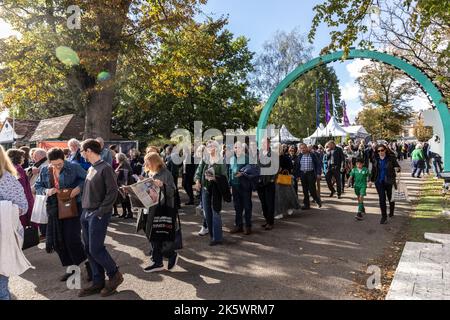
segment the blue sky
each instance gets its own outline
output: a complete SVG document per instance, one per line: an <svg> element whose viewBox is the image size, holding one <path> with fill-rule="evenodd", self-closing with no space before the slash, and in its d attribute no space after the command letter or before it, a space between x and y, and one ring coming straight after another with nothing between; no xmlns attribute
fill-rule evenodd
<svg viewBox="0 0 450 320"><path fill-rule="evenodd" d="M228 15L230 24L226 27L237 36L243 35L250 40L249 46L252 51L258 53L262 50L262 46L264 42L271 39L277 30L289 32L298 26L301 32L307 34L310 29L314 15L313 9L315 5L324 2L321 0L209 0L203 11L216 17L223 15ZM350 121L353 121L358 112L362 109L359 97L359 88L355 83L356 78L360 75L360 71L363 66L370 62L367 60L353 60L345 62L337 62L329 65L334 67L340 81L342 97L347 103ZM329 29L323 25L319 27L313 47L313 55L318 56L322 48L329 44ZM415 104L423 105L426 99L422 98L415 100Z"/></svg>

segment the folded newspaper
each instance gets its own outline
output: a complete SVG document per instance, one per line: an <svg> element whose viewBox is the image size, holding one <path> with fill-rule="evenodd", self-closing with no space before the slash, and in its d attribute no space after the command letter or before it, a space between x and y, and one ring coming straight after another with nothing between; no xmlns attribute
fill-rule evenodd
<svg viewBox="0 0 450 320"><path fill-rule="evenodd" d="M138 182L132 185L126 186L119 188L119 192L125 197L126 194L128 194L130 198L131 202L131 206L135 208L142 208L146 209L157 205L159 201L160 189L154 182L153 178L149 178ZM161 192L161 199L162 201L164 196Z"/></svg>

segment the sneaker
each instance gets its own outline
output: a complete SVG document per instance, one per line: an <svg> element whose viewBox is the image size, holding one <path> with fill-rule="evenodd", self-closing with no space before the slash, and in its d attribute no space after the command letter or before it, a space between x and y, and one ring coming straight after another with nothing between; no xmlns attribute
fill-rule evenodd
<svg viewBox="0 0 450 320"><path fill-rule="evenodd" d="M78 294L78 297L85 297L94 295L100 293L104 287L104 285L92 285L92 286L80 290Z"/></svg>
<svg viewBox="0 0 450 320"><path fill-rule="evenodd" d="M355 218L356 220L361 221L363 220L363 217L362 212L358 212Z"/></svg>
<svg viewBox="0 0 450 320"><path fill-rule="evenodd" d="M209 234L209 232L208 228L206 228L202 226L202 227L198 234L200 236L204 236L208 234Z"/></svg>
<svg viewBox="0 0 450 320"><path fill-rule="evenodd" d="M106 282L105 287L101 290L100 295L101 293L101 297L107 297L112 295L112 294L116 293L117 288L122 284L124 280L123 276L120 271L117 271L115 275L109 280Z"/></svg>
<svg viewBox="0 0 450 320"><path fill-rule="evenodd" d="M293 209L289 209L287 213L288 213L288 216L292 216L294 212L294 210Z"/></svg>
<svg viewBox="0 0 450 320"><path fill-rule="evenodd" d="M178 256L179 257L177 253L175 253L170 259L169 257L168 265L168 269L169 271L173 269L177 264L178 260Z"/></svg>
<svg viewBox="0 0 450 320"><path fill-rule="evenodd" d="M144 268L144 272L146 273L150 273L162 271L164 270L164 265L162 264L158 264L154 263L154 264L148 267Z"/></svg>
<svg viewBox="0 0 450 320"><path fill-rule="evenodd" d="M244 231L242 226L238 227L239 226L235 226L234 228L230 230L230 233L233 234L242 233Z"/></svg>
<svg viewBox="0 0 450 320"><path fill-rule="evenodd" d="M382 217L381 222L380 220L380 224L382 224L383 225L388 223L387 220L387 218L386 217Z"/></svg>
<svg viewBox="0 0 450 320"><path fill-rule="evenodd" d="M283 218L284 218L283 214L280 214L276 216L275 215L274 219L279 220Z"/></svg>

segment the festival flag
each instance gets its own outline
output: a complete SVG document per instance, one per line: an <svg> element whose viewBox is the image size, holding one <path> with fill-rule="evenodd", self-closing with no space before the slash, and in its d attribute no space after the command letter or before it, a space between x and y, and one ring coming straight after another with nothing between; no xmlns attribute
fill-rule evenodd
<svg viewBox="0 0 450 320"><path fill-rule="evenodd" d="M343 109L343 117L344 127L348 127L350 126L350 122L347 114L346 104L344 100L342 103Z"/></svg>
<svg viewBox="0 0 450 320"><path fill-rule="evenodd" d="M329 98L328 90L325 90L325 105L326 109L325 110L326 124L328 124L331 119L330 109Z"/></svg>
<svg viewBox="0 0 450 320"><path fill-rule="evenodd" d="M316 92L316 127L317 129L320 125L320 91L317 87Z"/></svg>
<svg viewBox="0 0 450 320"><path fill-rule="evenodd" d="M337 119L338 119L337 106L336 106L334 94L332 94L332 98L333 112L333 116Z"/></svg>

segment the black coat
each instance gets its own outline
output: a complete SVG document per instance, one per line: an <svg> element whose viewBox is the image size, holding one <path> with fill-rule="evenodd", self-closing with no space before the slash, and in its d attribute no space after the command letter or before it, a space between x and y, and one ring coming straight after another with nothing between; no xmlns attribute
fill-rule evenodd
<svg viewBox="0 0 450 320"><path fill-rule="evenodd" d="M341 169L343 165L345 160L345 156L343 152L342 148L336 146L336 147L334 150L333 156L334 160L334 165L337 169ZM331 167L331 157L332 159L331 152L330 152L327 153L328 168L330 169Z"/></svg>
<svg viewBox="0 0 450 320"><path fill-rule="evenodd" d="M212 196L212 206L214 210L214 211L219 212L222 210L222 199L226 202L231 202L232 197L231 195L230 188L228 182L228 180L226 176L216 176L216 180L212 183L209 191L211 192Z"/></svg>
<svg viewBox="0 0 450 320"><path fill-rule="evenodd" d="M387 156L386 169L385 183L396 186L396 172L395 168L400 168L400 166L395 156L391 155ZM375 183L378 179L380 173L380 169L379 164L380 164L379 157L377 157L373 163L373 166L371 176L371 181Z"/></svg>

